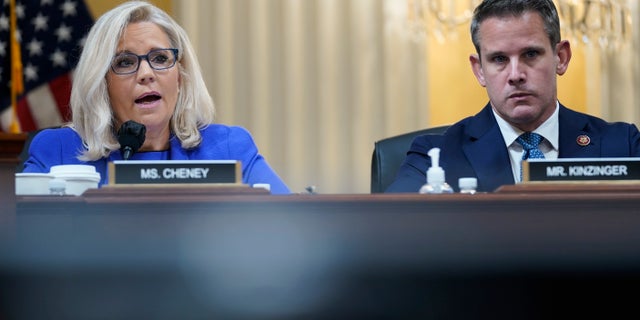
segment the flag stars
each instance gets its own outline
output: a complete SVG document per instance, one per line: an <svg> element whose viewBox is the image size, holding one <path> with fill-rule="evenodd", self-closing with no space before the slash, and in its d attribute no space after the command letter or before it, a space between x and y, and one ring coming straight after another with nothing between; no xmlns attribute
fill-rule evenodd
<svg viewBox="0 0 640 320"><path fill-rule="evenodd" d="M35 31L43 30L47 30L48 26L48 19L47 17L42 15L42 13L38 13L38 14L32 21L34 28Z"/></svg>
<svg viewBox="0 0 640 320"><path fill-rule="evenodd" d="M78 53L81 48L78 44L84 41L82 37L93 23L90 13L83 0L15 0L17 22L15 31L11 28L9 0L0 0L0 113L9 114L7 107L11 105L11 97L16 87L11 84L11 41L17 38L22 60L21 68L24 87L24 92L18 96L20 103L25 103L28 108L38 108L38 115L26 115L27 122L34 123L37 127L21 128L26 131L37 129L41 125L42 115L48 113L65 118L68 112L69 89L50 85L53 81L66 82L71 80L73 69L78 59ZM30 99L42 96L45 92L56 97L55 101L37 101L37 105L30 105ZM55 125L58 120L46 116L45 122ZM6 130L7 120L0 124L0 130Z"/></svg>
<svg viewBox="0 0 640 320"><path fill-rule="evenodd" d="M84 48L86 41L87 38L86 35L84 36L80 39L78 40L77 44L82 48Z"/></svg>
<svg viewBox="0 0 640 320"><path fill-rule="evenodd" d="M58 41L61 42L66 41L70 41L71 39L71 28L67 26L63 23L59 28L55 30L55 33L58 38Z"/></svg>
<svg viewBox="0 0 640 320"><path fill-rule="evenodd" d="M54 66L61 67L65 67L67 63L66 58L66 54L58 49L56 49L56 51L51 55L50 59L53 63Z"/></svg>
<svg viewBox="0 0 640 320"><path fill-rule="evenodd" d="M15 9L16 13L16 17L19 19L21 19L25 17L25 6L20 3L16 3Z"/></svg>
<svg viewBox="0 0 640 320"><path fill-rule="evenodd" d="M69 16L75 16L77 11L76 10L76 2L70 1L65 1L60 7L61 11L62 9L63 15L64 17Z"/></svg>
<svg viewBox="0 0 640 320"><path fill-rule="evenodd" d="M10 26L10 24L9 17L8 17L3 13L0 17L0 31L8 31Z"/></svg>
<svg viewBox="0 0 640 320"><path fill-rule="evenodd" d="M27 46L27 50L29 51L29 56L38 56L42 54L42 52L43 42L37 40L34 37Z"/></svg>
<svg viewBox="0 0 640 320"><path fill-rule="evenodd" d="M29 63L25 66L24 71L24 77L25 81L37 81L38 79L38 68L30 63Z"/></svg>

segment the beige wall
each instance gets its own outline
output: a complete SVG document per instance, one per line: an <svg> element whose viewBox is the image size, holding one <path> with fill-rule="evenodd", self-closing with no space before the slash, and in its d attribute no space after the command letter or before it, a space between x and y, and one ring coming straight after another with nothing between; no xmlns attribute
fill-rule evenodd
<svg viewBox="0 0 640 320"><path fill-rule="evenodd" d="M247 127L253 135L263 155L295 192L302 192L305 186L316 185L319 193L367 193L369 189L371 156L375 140L434 125L450 123L478 112L487 100L485 90L475 81L467 58L474 50L468 36L468 24L459 28L458 37L440 43L433 37L418 44L404 38L402 9L407 8L402 0L207 0L173 1L152 1L172 13L187 31L198 53L206 82L217 106L218 122ZM618 120L640 123L640 63L640 34L633 34L634 41L619 51L606 53L572 41L573 57L567 73L559 79L559 100L567 106L614 121ZM123 1L87 0L96 15ZM640 21L637 1L629 0L635 21Z"/></svg>
<svg viewBox="0 0 640 320"><path fill-rule="evenodd" d="M475 114L484 106L482 101L487 101L486 91L477 82L471 70L468 60L468 56L475 51L469 37L468 25L457 27L455 37L451 37L445 41L438 40L433 33L429 36L427 55L427 66L425 71L428 75L429 107L429 125L433 126L452 123L464 117ZM576 110L601 115L598 105L587 106L587 83L584 45L572 43L573 55L568 72L563 76L559 78L559 98L562 103ZM96 17L126 0L85 0L95 18ZM170 13L173 13L172 0L155 0L150 2Z"/></svg>
<svg viewBox="0 0 640 320"><path fill-rule="evenodd" d="M485 89L478 84L472 72L468 58L470 54L475 52L469 35L468 24L457 28L455 33L451 33L446 41L439 40L433 33L430 34L427 55L428 64L427 65L429 101L429 122L431 126L454 123L464 117L473 115L479 111L488 100ZM558 99L565 105L575 110L600 115L599 104L591 107L587 105L587 81L585 59L585 46L580 43L572 44L573 56L567 73L558 79ZM594 79L598 78L599 70L593 70L591 75Z"/></svg>

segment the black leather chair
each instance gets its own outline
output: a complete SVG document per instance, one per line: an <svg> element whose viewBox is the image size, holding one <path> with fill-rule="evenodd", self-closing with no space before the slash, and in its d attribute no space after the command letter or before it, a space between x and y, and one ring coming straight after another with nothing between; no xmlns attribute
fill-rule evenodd
<svg viewBox="0 0 640 320"><path fill-rule="evenodd" d="M411 132L383 139L375 142L372 158L371 175L371 193L382 193L391 184L395 177L397 172L405 158L408 150L414 138L420 135L429 134L441 134L446 131L449 125L440 126Z"/></svg>

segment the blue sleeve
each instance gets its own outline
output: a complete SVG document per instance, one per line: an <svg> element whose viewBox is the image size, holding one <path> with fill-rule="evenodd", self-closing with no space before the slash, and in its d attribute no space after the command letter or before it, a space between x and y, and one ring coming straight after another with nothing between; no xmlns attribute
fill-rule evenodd
<svg viewBox="0 0 640 320"><path fill-rule="evenodd" d="M291 193L287 186L269 165L262 155L258 151L258 149L251 135L245 128L237 127L229 127L228 146L232 157L240 159L242 163L243 183L250 185L261 183L270 184L271 194L287 194Z"/></svg>
<svg viewBox="0 0 640 320"><path fill-rule="evenodd" d="M65 164L78 164L83 163L77 159L82 147L82 142L78 135L71 128L58 128L54 129L45 129L36 134L33 138L29 146L28 157L24 164L23 172L49 173L51 166Z"/></svg>
<svg viewBox="0 0 640 320"><path fill-rule="evenodd" d="M417 193L426 182L426 171L431 165L431 160L427 153L432 147L439 146L443 137L442 135L429 134L416 137L407 153L407 156L399 169L395 179L387 188L384 193Z"/></svg>
<svg viewBox="0 0 640 320"><path fill-rule="evenodd" d="M630 124L629 127L630 146L631 150L630 151L630 155L634 157L640 157L640 132L635 124Z"/></svg>

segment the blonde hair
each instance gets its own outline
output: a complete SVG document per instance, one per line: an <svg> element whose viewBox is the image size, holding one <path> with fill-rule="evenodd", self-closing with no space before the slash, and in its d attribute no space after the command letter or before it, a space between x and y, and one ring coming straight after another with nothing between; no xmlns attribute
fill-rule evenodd
<svg viewBox="0 0 640 320"><path fill-rule="evenodd" d="M112 152L120 148L116 135L115 121L108 94L106 76L120 39L128 24L139 22L152 22L166 32L172 47L179 49L178 65L181 78L179 92L175 110L170 122L171 129L176 138L179 139L183 148L190 149L198 146L202 139L199 130L214 122L215 107L212 99L205 85L196 55L184 29L165 12L151 4L143 1L132 1L124 3L102 15L92 27L87 37L85 45L74 73L70 103L72 114L71 126L75 129L82 139L86 149L77 157L82 161L91 161L106 157Z"/></svg>

